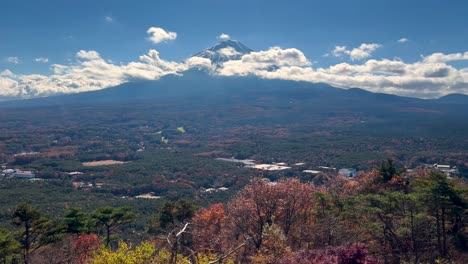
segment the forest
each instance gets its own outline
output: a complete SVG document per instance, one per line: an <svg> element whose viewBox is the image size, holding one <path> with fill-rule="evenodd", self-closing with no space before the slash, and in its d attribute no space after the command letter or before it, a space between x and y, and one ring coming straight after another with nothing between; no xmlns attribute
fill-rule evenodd
<svg viewBox="0 0 468 264"><path fill-rule="evenodd" d="M463 179L449 179L441 172L422 170L410 177L406 176L389 160L353 180L343 177L323 177L306 182L293 177L274 181L264 178L254 178L226 202L200 206L186 199L165 202L146 225L147 238L143 239L134 236L133 222L140 217L130 206L118 207L104 206L89 212L76 208L70 208L63 216L55 216L28 204L19 204L10 216L10 228L0 231L0 259L5 263L193 263L384 263L465 263L468 253L468 237L466 221L468 187Z"/></svg>
<svg viewBox="0 0 468 264"><path fill-rule="evenodd" d="M216 80L212 84L204 76L174 84L170 77L166 87L157 87L158 83L129 84L100 91L111 97L87 93L0 105L0 256L3 263L412 263L465 263L467 246L466 209L468 166L466 104L420 100L319 86L307 87L303 83L245 79ZM227 161L232 158L253 160L257 164L286 164L287 169L274 171L257 169ZM337 173L342 167L358 170L357 178L342 177ZM456 177L433 169L435 164L441 164L457 171ZM122 96L139 87L142 98L124 100ZM164 94L173 84L183 85L181 92ZM194 96L184 96L184 91Z"/></svg>

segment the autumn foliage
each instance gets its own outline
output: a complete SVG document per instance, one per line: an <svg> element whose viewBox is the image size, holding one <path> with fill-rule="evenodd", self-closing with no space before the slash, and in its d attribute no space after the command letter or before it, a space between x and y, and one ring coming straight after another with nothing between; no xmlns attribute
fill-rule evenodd
<svg viewBox="0 0 468 264"><path fill-rule="evenodd" d="M98 236L94 234L82 234L74 241L73 245L72 245L75 257L78 263L82 264L87 263L87 261L93 257L96 252L101 246L101 244Z"/></svg>
<svg viewBox="0 0 468 264"><path fill-rule="evenodd" d="M68 263L120 264L155 263L191 263L204 264L227 263L277 264L322 264L439 263L465 263L468 250L466 217L467 203L467 189L464 181L448 179L444 174L429 172L416 175L403 175L392 168L392 162L387 162L379 168L350 180L339 176L331 177L323 176L312 182L303 182L295 178L286 178L276 181L260 178L255 178L226 203L216 203L203 208L198 208L188 200L167 201L158 213L156 234L149 240L133 244L120 241L117 247L103 246L96 234L77 234L82 228L72 228L87 222L80 213L68 214L66 230L73 230L60 241L48 244L29 259L35 263L59 263L60 258ZM106 233L101 233L101 239L108 240Z"/></svg>

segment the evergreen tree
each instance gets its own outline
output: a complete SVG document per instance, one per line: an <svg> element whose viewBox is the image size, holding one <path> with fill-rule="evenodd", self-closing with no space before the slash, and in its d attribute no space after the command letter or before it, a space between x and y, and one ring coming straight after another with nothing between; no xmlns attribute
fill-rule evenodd
<svg viewBox="0 0 468 264"><path fill-rule="evenodd" d="M103 229L106 239L106 247L109 247L111 236L114 233L122 226L133 221L136 215L129 207L120 207L116 208L112 207L103 207L98 209L93 213L92 217L96 222L97 227L99 227Z"/></svg>
<svg viewBox="0 0 468 264"><path fill-rule="evenodd" d="M27 204L20 204L16 209L13 215L13 219L12 223L23 228L19 235L19 241L23 250L23 259L25 264L29 263L29 257L31 252L37 249L43 245L43 240L48 234L51 229L50 222L44 217L40 213L37 209Z"/></svg>
<svg viewBox="0 0 468 264"><path fill-rule="evenodd" d="M64 218L65 228L65 232L71 234L77 234L88 233L89 216L78 208L71 208L67 213Z"/></svg>

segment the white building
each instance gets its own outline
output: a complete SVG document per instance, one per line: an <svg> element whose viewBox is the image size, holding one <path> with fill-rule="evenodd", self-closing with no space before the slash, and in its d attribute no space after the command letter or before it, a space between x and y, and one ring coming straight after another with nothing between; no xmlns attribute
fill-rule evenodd
<svg viewBox="0 0 468 264"><path fill-rule="evenodd" d="M437 163L433 165L433 169L434 169L443 173L447 175L448 176L453 177L457 177L459 176L459 172L457 168L454 166L439 164L437 164Z"/></svg>
<svg viewBox="0 0 468 264"><path fill-rule="evenodd" d="M25 171L17 170L11 175L14 177L20 179L31 179L35 177L35 174L31 171Z"/></svg>
<svg viewBox="0 0 468 264"><path fill-rule="evenodd" d="M353 178L357 177L357 170L352 168L343 168L339 170L338 174L349 178Z"/></svg>

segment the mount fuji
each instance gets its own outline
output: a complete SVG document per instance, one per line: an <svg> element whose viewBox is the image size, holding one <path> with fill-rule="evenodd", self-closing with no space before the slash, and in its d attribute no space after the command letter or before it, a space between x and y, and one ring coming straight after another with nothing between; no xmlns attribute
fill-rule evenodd
<svg viewBox="0 0 468 264"><path fill-rule="evenodd" d="M224 62L231 60L238 60L242 58L242 56L248 54L254 50L249 48L240 42L236 40L224 40L211 47L208 48L192 56L193 57L199 57L206 58L211 60L212 64L218 67Z"/></svg>
<svg viewBox="0 0 468 264"><path fill-rule="evenodd" d="M468 107L468 96L459 94L448 95L437 99L421 99L381 93L375 93L357 88L345 89L337 88L327 84L275 79L264 79L253 75L243 76L224 76L215 74L203 68L194 67L184 71L163 76L156 80L143 80L137 79L114 86L99 90L72 94L65 94L46 97L21 100L14 100L19 98L6 98L6 101L0 103L0 107L61 105L92 104L101 102L112 103L134 102L141 100L155 100L161 102L168 100L182 100L186 104L204 101L231 100L228 98L236 98L254 103L256 99L264 97L293 98L301 101L307 98L314 101L313 104L322 106L337 105L347 105L351 107L360 106L369 109L375 107L379 108L392 107L407 107L438 108L442 105L450 108ZM255 51L236 40L224 40L192 56L209 59L215 68L221 68L226 61L239 60L245 55Z"/></svg>

